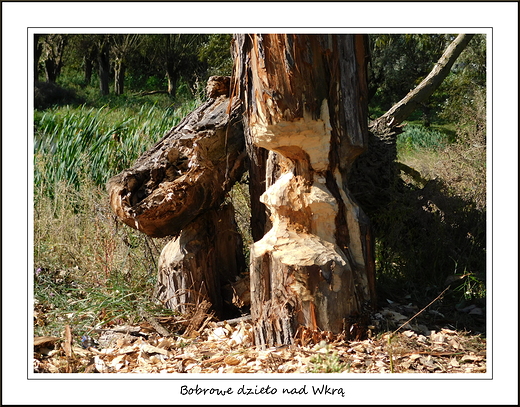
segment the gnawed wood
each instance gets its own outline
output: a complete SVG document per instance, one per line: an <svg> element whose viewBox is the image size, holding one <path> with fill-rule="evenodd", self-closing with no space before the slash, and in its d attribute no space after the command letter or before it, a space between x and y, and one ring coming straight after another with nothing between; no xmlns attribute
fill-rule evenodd
<svg viewBox="0 0 520 407"><path fill-rule="evenodd" d="M158 277L155 296L168 308L173 309L181 313L190 315L204 302L208 302L219 317L236 309L232 304L232 295L225 295L224 286L235 281L236 277L245 270L242 241L234 219L234 208L229 204L217 210L210 210L199 216L185 227L178 236L170 241L164 248L159 258L158 271Z"/></svg>
<svg viewBox="0 0 520 407"><path fill-rule="evenodd" d="M298 325L340 333L344 329L346 319L363 311L363 307L375 297L374 277L366 274L374 272L371 240L367 219L350 195L346 178L354 160L367 146L365 53L363 36L313 35L236 35L235 39L237 62L236 81L245 109L245 131L249 151L253 167L256 156L251 157L251 151L268 150L269 155L264 167L255 172L265 174L265 191L260 198L270 216L270 230L251 247L251 312L255 327L256 345L292 343Z"/></svg>
<svg viewBox="0 0 520 407"><path fill-rule="evenodd" d="M176 235L200 214L210 209L218 208L231 187L241 176L244 170L245 148L241 117L241 105L238 100L229 98L225 79L219 80L213 79L207 91L213 97L190 114L168 133L153 147L139 158L132 168L126 170L109 180L108 188L112 209L124 223L153 237Z"/></svg>

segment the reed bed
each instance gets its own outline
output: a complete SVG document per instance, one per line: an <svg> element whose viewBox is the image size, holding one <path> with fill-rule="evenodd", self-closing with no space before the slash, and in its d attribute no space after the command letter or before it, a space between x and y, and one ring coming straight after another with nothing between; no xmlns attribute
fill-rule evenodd
<svg viewBox="0 0 520 407"><path fill-rule="evenodd" d="M65 107L35 112L34 123L34 178L35 190L43 189L45 193L52 195L58 182L66 182L78 189L81 181L85 179L91 180L95 185L104 185L110 177L129 167L139 156L156 142L182 118L189 106L164 108L154 106L142 106L139 110L127 108L110 109L106 106L99 108L89 108L83 105L78 108Z"/></svg>

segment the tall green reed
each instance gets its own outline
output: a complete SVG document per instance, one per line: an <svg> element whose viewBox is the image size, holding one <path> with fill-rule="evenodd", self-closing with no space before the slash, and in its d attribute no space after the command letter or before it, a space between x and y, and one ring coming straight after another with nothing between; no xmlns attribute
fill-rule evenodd
<svg viewBox="0 0 520 407"><path fill-rule="evenodd" d="M143 106L138 110L126 108L121 109L97 108L88 108L84 106L77 108L64 107L35 113L34 124L34 180L36 189L43 185L47 193L52 194L55 185L59 182L66 182L78 188L81 180L87 178L97 185L102 185L113 175L130 166L134 160L181 120L183 110L171 108L165 109L154 106Z"/></svg>

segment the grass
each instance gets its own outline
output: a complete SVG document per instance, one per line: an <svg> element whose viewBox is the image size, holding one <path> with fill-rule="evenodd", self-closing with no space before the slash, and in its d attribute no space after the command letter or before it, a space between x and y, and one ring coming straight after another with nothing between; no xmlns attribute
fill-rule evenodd
<svg viewBox="0 0 520 407"><path fill-rule="evenodd" d="M397 143L399 150L411 150L420 148L427 149L437 149L446 145L448 141L447 139L447 135L441 131L419 125L408 124L405 128L403 133L398 136Z"/></svg>
<svg viewBox="0 0 520 407"><path fill-rule="evenodd" d="M79 337L96 327L119 322L132 323L140 320L142 310L153 310L155 315L169 313L153 301L152 293L156 277L156 260L163 244L120 224L111 213L104 188L98 187L84 180L78 189L64 182L56 184L54 196L39 194L34 204L34 289L35 311L35 335L61 336L64 324L69 324Z"/></svg>
<svg viewBox="0 0 520 407"><path fill-rule="evenodd" d="M156 105L141 107L138 111L132 108L116 109L106 107L92 108L83 105L79 107L66 106L43 111L36 111L34 119L34 146L35 160L34 165L35 187L45 186L48 193L52 193L52 188L60 182L65 181L78 188L82 176L92 181L97 185L104 185L110 176L114 175L129 167L138 157L169 130L178 123L185 113L186 107L179 109L170 108L164 109Z"/></svg>
<svg viewBox="0 0 520 407"><path fill-rule="evenodd" d="M350 364L343 362L336 351L331 351L329 345L324 342L320 344L322 348L325 348L325 352L314 356L310 359L310 363L308 369L308 373L333 373L350 372Z"/></svg>

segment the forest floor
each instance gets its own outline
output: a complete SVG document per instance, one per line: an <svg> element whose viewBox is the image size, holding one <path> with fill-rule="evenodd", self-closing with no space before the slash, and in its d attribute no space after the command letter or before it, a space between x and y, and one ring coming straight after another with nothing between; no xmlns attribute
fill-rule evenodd
<svg viewBox="0 0 520 407"><path fill-rule="evenodd" d="M248 317L218 322L209 314L202 312L187 321L172 317L157 318L145 316L142 323L134 326L122 325L107 326L93 331L97 339L85 336L81 339L72 337L70 328L66 326L63 337L34 337L34 373L41 373L485 373L487 369L486 360L486 339L483 333L452 329L446 321L439 325L431 321L439 315L425 309L421 310L410 304L406 305L388 301L388 305L373 314L368 337L362 340L346 340L344 335L335 335L325 332L302 331L297 334L294 345L262 348L254 345L252 326ZM482 308L471 306L461 311L485 323ZM169 333L178 330L182 325L183 335Z"/></svg>

